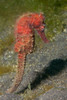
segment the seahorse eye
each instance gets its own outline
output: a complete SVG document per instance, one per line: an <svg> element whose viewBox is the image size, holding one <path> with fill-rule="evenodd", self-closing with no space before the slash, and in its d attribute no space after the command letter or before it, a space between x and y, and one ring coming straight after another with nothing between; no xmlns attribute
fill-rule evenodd
<svg viewBox="0 0 67 100"><path fill-rule="evenodd" d="M46 24L45 23L44 21L43 24L44 28Z"/></svg>
<svg viewBox="0 0 67 100"><path fill-rule="evenodd" d="M41 28L41 32L44 32L44 27L42 30Z"/></svg>

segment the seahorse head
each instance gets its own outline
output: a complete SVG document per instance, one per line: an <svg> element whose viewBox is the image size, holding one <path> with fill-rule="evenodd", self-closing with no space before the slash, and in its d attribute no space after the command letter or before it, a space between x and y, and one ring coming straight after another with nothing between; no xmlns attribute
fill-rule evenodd
<svg viewBox="0 0 67 100"><path fill-rule="evenodd" d="M38 14L39 13L35 13L31 15L32 17L31 18L31 22L34 28L38 33L42 40L47 43L48 41L46 37L44 32L45 26L45 21L44 23L45 19L45 18L43 14L42 13Z"/></svg>

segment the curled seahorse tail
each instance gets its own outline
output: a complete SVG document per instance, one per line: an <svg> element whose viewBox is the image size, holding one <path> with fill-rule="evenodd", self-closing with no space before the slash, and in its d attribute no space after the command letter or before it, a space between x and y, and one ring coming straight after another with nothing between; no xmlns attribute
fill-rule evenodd
<svg viewBox="0 0 67 100"><path fill-rule="evenodd" d="M24 66L25 58L26 54L24 52L23 54L21 50L18 55L18 66L15 78L11 88L10 88L5 92L7 93L11 93L15 91L21 82L23 77L24 71Z"/></svg>

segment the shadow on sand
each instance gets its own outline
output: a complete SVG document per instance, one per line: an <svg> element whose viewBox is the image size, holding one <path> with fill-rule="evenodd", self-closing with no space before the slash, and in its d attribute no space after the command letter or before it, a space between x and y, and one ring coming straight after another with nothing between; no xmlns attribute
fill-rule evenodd
<svg viewBox="0 0 67 100"><path fill-rule="evenodd" d="M46 68L46 70L44 66L44 68L41 72L37 72L37 76L33 82L31 84L31 89L35 88L38 84L40 84L41 81L49 78L50 75L51 77L57 75L58 74L66 67L67 63L67 59L65 60L59 59L56 59L52 60ZM19 92L20 93L24 92L27 87L25 89Z"/></svg>

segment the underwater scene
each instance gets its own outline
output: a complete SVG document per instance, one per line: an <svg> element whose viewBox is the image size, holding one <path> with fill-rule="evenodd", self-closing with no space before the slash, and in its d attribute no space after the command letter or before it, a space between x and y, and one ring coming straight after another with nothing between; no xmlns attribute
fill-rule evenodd
<svg viewBox="0 0 67 100"><path fill-rule="evenodd" d="M10 99L11 100L58 100L66 100L67 96L66 97L67 89L67 41L67 0L0 0L0 95L1 95L0 99L6 100ZM5 97L6 94L6 99Z"/></svg>

